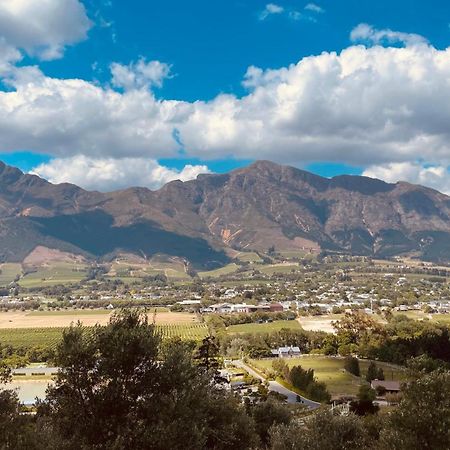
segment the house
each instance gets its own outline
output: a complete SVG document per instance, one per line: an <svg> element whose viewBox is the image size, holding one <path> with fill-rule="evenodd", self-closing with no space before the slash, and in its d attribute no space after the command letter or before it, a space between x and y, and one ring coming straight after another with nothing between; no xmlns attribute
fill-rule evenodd
<svg viewBox="0 0 450 450"><path fill-rule="evenodd" d="M273 356L283 358L288 358L297 357L301 355L301 351L300 351L299 347L290 346L288 347L280 347L276 349L271 350L272 357Z"/></svg>
<svg viewBox="0 0 450 450"><path fill-rule="evenodd" d="M185 300L177 302L177 304L184 306L190 306L199 305L201 304L201 300Z"/></svg>
<svg viewBox="0 0 450 450"><path fill-rule="evenodd" d="M282 307L284 306L279 303L274 303L269 305L270 309L270 312L283 312L284 308Z"/></svg>
<svg viewBox="0 0 450 450"><path fill-rule="evenodd" d="M372 389L376 390L380 388L385 390L386 393L396 393L400 392L401 388L400 382L396 381L372 380L371 385Z"/></svg>
<svg viewBox="0 0 450 450"><path fill-rule="evenodd" d="M249 305L245 304L220 303L222 304L218 304L210 305L210 310L216 313L222 314L235 313L245 313L249 312Z"/></svg>

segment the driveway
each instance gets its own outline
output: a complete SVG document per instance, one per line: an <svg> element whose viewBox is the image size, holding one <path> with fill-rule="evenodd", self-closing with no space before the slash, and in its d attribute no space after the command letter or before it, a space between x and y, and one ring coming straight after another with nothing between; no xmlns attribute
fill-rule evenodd
<svg viewBox="0 0 450 450"><path fill-rule="evenodd" d="M283 395L287 397L287 403L300 403L305 405L310 409L315 409L320 408L321 404L317 402L308 399L286 388L276 381L269 381L269 391L276 392ZM242 368L248 372L252 376L264 382L267 380L253 369L242 361L240 360L236 360L232 362L237 366ZM297 402L297 397L300 397L300 402Z"/></svg>

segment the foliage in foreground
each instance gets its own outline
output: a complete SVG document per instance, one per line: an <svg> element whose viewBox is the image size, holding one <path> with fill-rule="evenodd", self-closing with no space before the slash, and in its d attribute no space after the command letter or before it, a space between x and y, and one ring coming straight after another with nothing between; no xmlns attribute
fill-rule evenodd
<svg viewBox="0 0 450 450"><path fill-rule="evenodd" d="M114 316L108 326L96 328L87 335L78 325L66 331L56 353L56 360L61 370L45 401L39 404L36 416L23 415L14 391L0 390L0 449L7 449L145 449L253 449L370 450L447 450L450 437L450 371L423 358L414 360L410 368L415 375L409 385L404 388L403 397L398 407L386 414L362 416L340 416L324 410L298 418L288 407L274 399L263 401L259 405L243 404L235 397L216 387L213 381L217 365L215 341L211 339L196 351L191 344L179 340L163 341L153 326L147 323L147 318L136 312L125 312ZM311 374L298 371L293 375L309 381ZM4 382L10 375L5 367L0 374ZM361 395L361 400L372 401L369 397Z"/></svg>
<svg viewBox="0 0 450 450"><path fill-rule="evenodd" d="M86 337L80 328L74 327L65 333L56 357L56 363L62 368L53 387L49 388L46 401L39 405L38 412L41 427L53 441L53 447L69 449L90 448L185 448L248 448L252 443L253 436L251 421L234 398L212 387L211 372L199 369L194 361L190 344L177 340L164 344L153 326L148 324L145 316L136 312L116 314L107 327L97 327L91 336Z"/></svg>

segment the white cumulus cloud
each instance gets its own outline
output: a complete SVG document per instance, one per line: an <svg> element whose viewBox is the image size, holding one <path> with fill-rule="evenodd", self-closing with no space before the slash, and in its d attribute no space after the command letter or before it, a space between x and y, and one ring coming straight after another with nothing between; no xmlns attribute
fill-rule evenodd
<svg viewBox="0 0 450 450"><path fill-rule="evenodd" d="M1 0L0 5L0 36L12 47L23 50L33 56L37 56L42 59L54 59L62 56L65 46L70 45L85 39L92 24L87 15L83 4L78 0Z"/></svg>
<svg viewBox="0 0 450 450"><path fill-rule="evenodd" d="M143 59L141 59L136 63L132 63L127 66L117 63L112 63L110 67L112 75L112 84L116 87L122 88L126 90L148 88L157 87L161 87L165 79L171 77L171 68L168 64L155 60L147 62Z"/></svg>
<svg viewBox="0 0 450 450"><path fill-rule="evenodd" d="M450 174L449 167L439 166L440 165L429 166L418 163L410 162L403 162L401 163L390 163L378 166L370 166L364 171L363 175L384 180L388 182L406 181L415 184L425 185L450 195Z"/></svg>
<svg viewBox="0 0 450 450"><path fill-rule="evenodd" d="M267 159L300 166L316 161L340 162L364 167L423 161L423 167L448 167L450 163L450 68L450 49L439 50L429 45L413 45L399 48L378 46L368 47L356 45L339 52L328 52L304 58L292 65L276 69L249 68L243 82L249 91L244 95L220 94L211 100L191 102L156 98L150 87L162 82L168 71L158 70L147 72L136 63L124 67L131 75L131 79L116 80L120 90L79 79L62 79L48 77L37 68L4 63L3 79L9 86L9 90L0 91L0 153L25 149L48 154L58 159L74 157L81 154L94 160L134 158L149 160L176 157L182 149L186 157L204 160L231 158L244 159ZM10 62L21 57L10 48ZM146 68L150 63L142 61Z"/></svg>
<svg viewBox="0 0 450 450"><path fill-rule="evenodd" d="M211 173L206 165L187 165L180 171L163 166L154 160L142 158L92 158L80 155L68 158L57 158L33 168L32 172L54 183L70 182L86 189L105 192L134 186L147 187L151 189L156 189L168 182L174 180L188 181L195 178L202 173Z"/></svg>

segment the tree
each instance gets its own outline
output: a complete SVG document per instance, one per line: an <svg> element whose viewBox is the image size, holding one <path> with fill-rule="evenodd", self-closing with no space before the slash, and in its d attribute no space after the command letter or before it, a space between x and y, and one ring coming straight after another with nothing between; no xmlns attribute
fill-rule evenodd
<svg viewBox="0 0 450 450"><path fill-rule="evenodd" d="M198 366L208 372L212 371L216 372L220 367L219 356L219 348L216 342L215 337L210 335L204 338L196 354L195 358L198 362Z"/></svg>
<svg viewBox="0 0 450 450"><path fill-rule="evenodd" d="M56 362L60 368L54 385L49 388L46 400L38 406L38 418L52 448L71 449L120 449L124 448L181 449L215 448L220 449L244 449L254 444L255 435L252 421L238 400L215 387L209 370L200 370L193 357L193 350L191 344L176 340L163 343L154 326L148 323L146 315L135 311L117 312L106 327L97 327L88 334L80 325L74 326L64 333L62 342L57 349Z"/></svg>
<svg viewBox="0 0 450 450"><path fill-rule="evenodd" d="M285 362L283 358L277 358L279 359L274 359L272 362L272 367L276 375L284 377L288 372L289 370L287 363Z"/></svg>
<svg viewBox="0 0 450 450"><path fill-rule="evenodd" d="M450 372L438 370L413 381L404 387L403 395L398 407L389 415L387 424L381 432L381 448L396 450L440 450L448 449L450 441Z"/></svg>
<svg viewBox="0 0 450 450"><path fill-rule="evenodd" d="M273 427L270 432L270 446L271 450L283 450L287 449L296 450L360 450L369 448L369 438L361 420L352 414L348 416L335 416L328 409L317 413L306 420L303 426L298 423L292 421L290 425L285 425Z"/></svg>
<svg viewBox="0 0 450 450"><path fill-rule="evenodd" d="M382 368L383 367L378 367L377 372L377 374L376 379L381 381L386 379L385 378L384 372Z"/></svg>
<svg viewBox="0 0 450 450"><path fill-rule="evenodd" d="M376 379L378 379L378 370L376 364L372 361L371 361L368 367L366 375L366 381L370 383L372 381Z"/></svg>
<svg viewBox="0 0 450 450"><path fill-rule="evenodd" d="M360 376L360 369L359 360L356 358L351 356L347 356L344 361L344 368L350 373L358 377Z"/></svg>
<svg viewBox="0 0 450 450"><path fill-rule="evenodd" d="M31 450L40 448L40 441L39 436L35 435L35 423L33 417L21 415L21 406L17 394L14 390L0 388L0 449L29 449ZM5 364L3 360L0 360L0 384L7 383L11 378L11 373L9 367Z"/></svg>
<svg viewBox="0 0 450 450"><path fill-rule="evenodd" d="M269 437L269 431L272 426L281 424L288 425L291 420L291 413L284 405L276 401L268 400L257 405L253 408L252 415L255 422L255 427L263 445L267 445Z"/></svg>
<svg viewBox="0 0 450 450"><path fill-rule="evenodd" d="M351 407L351 411L358 415L363 416L369 414L374 414L380 410L378 406L374 405L373 401L375 400L376 396L376 391L372 389L369 385L364 384L360 386L358 393L358 400L351 402L350 407Z"/></svg>

